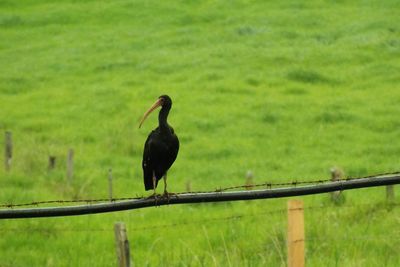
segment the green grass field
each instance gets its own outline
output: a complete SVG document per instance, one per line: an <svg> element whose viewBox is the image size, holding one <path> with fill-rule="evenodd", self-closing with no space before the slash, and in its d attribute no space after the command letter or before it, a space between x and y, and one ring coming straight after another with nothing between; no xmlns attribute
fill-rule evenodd
<svg viewBox="0 0 400 267"><path fill-rule="evenodd" d="M0 203L22 203L40 200L102 198L108 197L108 168L114 169L114 197L131 197L151 194L144 191L141 168L141 156L146 136L158 123L154 113L139 130L137 121L160 94L169 94L174 102L169 121L179 136L181 147L178 158L169 173L169 191L183 193L189 180L195 192L244 184L247 170L254 171L254 183L328 179L331 166L340 166L349 177L400 170L400 29L398 1L196 1L88 1L0 0L0 146L4 146L3 133L8 130L13 132L14 150L12 170L8 173L0 167ZM89 216L0 221L0 266L117 266L113 226L116 221L126 222L133 260L137 266L286 266L286 199L269 200L212 204L169 206ZM307 207L325 206L319 209L306 209L306 266L398 266L400 258L399 208L385 206L385 188L372 188L345 192L345 204L331 205L328 194L302 197ZM75 174L72 186L66 183L66 155L69 148L75 149ZM57 157L57 169L48 173L47 164L49 154Z"/></svg>

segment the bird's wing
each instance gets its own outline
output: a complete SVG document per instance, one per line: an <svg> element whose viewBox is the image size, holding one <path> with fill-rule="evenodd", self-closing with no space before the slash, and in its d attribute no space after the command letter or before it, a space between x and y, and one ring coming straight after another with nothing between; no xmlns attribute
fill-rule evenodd
<svg viewBox="0 0 400 267"><path fill-rule="evenodd" d="M174 133L165 140L156 129L150 133L145 143L142 165L144 174L144 181L146 190L153 189L153 171L158 182L162 177L173 164L177 156L179 148L179 141L176 135Z"/></svg>
<svg viewBox="0 0 400 267"><path fill-rule="evenodd" d="M144 151L143 156L142 166L146 176L146 171L150 172L148 175L152 176L152 172L155 171L158 179L162 178L161 177L170 166L170 164L167 168L168 160L167 160L169 152L168 153L169 148L161 139L157 138L159 134L155 131L152 131L148 137L145 143Z"/></svg>
<svg viewBox="0 0 400 267"><path fill-rule="evenodd" d="M166 161L167 169L169 169L172 165L176 159L179 149L179 141L176 135L174 133L171 140L172 141L168 147L166 152L167 154Z"/></svg>
<svg viewBox="0 0 400 267"><path fill-rule="evenodd" d="M149 135L145 143L144 147L142 165L145 190L149 190L154 188L153 182L154 160L152 157L153 154L152 151L153 146L152 143L153 138L151 137L155 134L153 130Z"/></svg>

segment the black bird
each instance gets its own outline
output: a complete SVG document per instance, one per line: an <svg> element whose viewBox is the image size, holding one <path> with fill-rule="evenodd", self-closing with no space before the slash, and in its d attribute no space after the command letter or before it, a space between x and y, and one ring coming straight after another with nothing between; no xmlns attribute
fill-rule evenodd
<svg viewBox="0 0 400 267"><path fill-rule="evenodd" d="M158 99L144 115L140 123L139 128L150 113L160 106L161 108L158 118L159 124L157 128L150 133L145 143L142 164L145 190L154 190L154 195L156 195L156 188L159 180L163 177L164 179L164 194L168 196L167 187L167 172L174 162L177 156L179 148L179 142L178 138L174 132L174 129L167 123L167 118L172 105L172 101L170 97L166 95L162 95Z"/></svg>

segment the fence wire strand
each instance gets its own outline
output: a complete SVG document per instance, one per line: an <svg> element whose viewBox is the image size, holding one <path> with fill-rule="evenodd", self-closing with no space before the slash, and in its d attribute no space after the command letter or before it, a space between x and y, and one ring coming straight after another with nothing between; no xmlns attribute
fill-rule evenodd
<svg viewBox="0 0 400 267"><path fill-rule="evenodd" d="M198 219L190 221L176 222L140 227L135 227L129 228L129 231L150 231L160 229L181 227L208 224L214 222L234 221L246 218L256 218L273 215L280 214L287 214L287 209L285 208L268 211L250 214L239 214L221 217L210 218L198 220ZM36 227L16 228L17 227L10 228L6 228L2 227L4 228L0 228L0 232L44 232L51 233L56 231L65 232L111 232L110 228L40 228ZM342 205L338 206L330 205L324 205L306 206L302 209L305 211L324 211L328 208L343 209L356 209L368 207L376 207L382 204L380 203L364 203L366 204L348 205ZM399 207L400 203L388 203L384 205L389 208L392 207ZM307 240L311 240L316 238L307 238Z"/></svg>
<svg viewBox="0 0 400 267"><path fill-rule="evenodd" d="M324 183L332 182L332 179L321 179L317 180L312 180L308 181L304 180L305 181L292 180L291 182L277 183L266 182L258 184L251 184L234 186L223 188L221 188L214 191L216 192L221 192L236 189L245 189L251 187L265 187L269 188L281 186L293 186L293 187L301 185L316 185ZM342 179L336 180L339 181L349 181L370 178L378 178L382 176L384 176L400 174L400 171L397 171L393 172L389 172L371 175L366 176L354 177L349 177Z"/></svg>
<svg viewBox="0 0 400 267"><path fill-rule="evenodd" d="M191 191L176 193L177 196L184 194L192 193L193 194L223 192L236 189L242 189L249 190L249 188L265 187L269 189L280 187L295 187L303 185L317 185L332 182L332 179L321 179L317 180L300 180L302 181L294 180L287 182L276 183L272 182L267 182L256 184L248 184L228 187L215 189L214 191ZM63 200L51 200L35 201L24 203L4 203L0 204L0 208L11 209L21 207L35 206L37 207L41 205L52 204L85 204L89 205L99 203L115 202L129 200L136 200L146 198L143 196L138 196L134 197L115 198L109 199L110 198L89 199ZM365 176L357 177L349 177L342 179L337 180L336 182L341 181L349 181L370 178L375 178L379 179L379 177L392 175L396 175L400 174L400 171L393 172L389 172Z"/></svg>

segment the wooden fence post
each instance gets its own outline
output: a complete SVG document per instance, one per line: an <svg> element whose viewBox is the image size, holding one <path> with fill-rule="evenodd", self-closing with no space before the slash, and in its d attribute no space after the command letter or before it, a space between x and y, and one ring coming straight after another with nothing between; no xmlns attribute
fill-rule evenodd
<svg viewBox="0 0 400 267"><path fill-rule="evenodd" d="M72 182L73 176L74 163L73 161L74 155L74 151L73 149L69 149L68 151L67 162L67 179L69 184L73 183Z"/></svg>
<svg viewBox="0 0 400 267"><path fill-rule="evenodd" d="M343 177L343 172L340 168L334 167L330 169L331 175L331 181L333 182L341 180ZM341 199L341 197L342 191L335 191L331 192L331 200L336 203L338 203Z"/></svg>
<svg viewBox="0 0 400 267"><path fill-rule="evenodd" d="M55 168L56 162L56 157L54 156L49 156L48 166L48 170L53 170Z"/></svg>
<svg viewBox="0 0 400 267"><path fill-rule="evenodd" d="M246 181L245 186L246 184L246 190L252 190L253 188L253 178L254 176L252 171L250 170L249 169L246 173Z"/></svg>
<svg viewBox="0 0 400 267"><path fill-rule="evenodd" d="M109 187L108 185L109 191L109 200L112 201L113 197L113 189L112 185L113 181L112 181L113 179L112 170L110 167L108 175L108 183Z"/></svg>
<svg viewBox="0 0 400 267"><path fill-rule="evenodd" d="M386 198L388 202L394 202L395 198L394 185L387 185L386 188Z"/></svg>
<svg viewBox="0 0 400 267"><path fill-rule="evenodd" d="M189 179L186 183L186 192L192 192L192 185L190 180Z"/></svg>
<svg viewBox="0 0 400 267"><path fill-rule="evenodd" d="M119 223L115 223L114 229L115 233L116 245L116 249L118 260L119 267L129 267L131 266L130 261L130 253L129 242L127 236L126 228L124 223L122 222L117 222Z"/></svg>
<svg viewBox="0 0 400 267"><path fill-rule="evenodd" d="M288 263L288 267L304 267L305 263L305 258L304 254L305 248L304 225L304 217L303 200L288 200L288 230L287 241Z"/></svg>
<svg viewBox="0 0 400 267"><path fill-rule="evenodd" d="M11 166L12 155L13 153L12 134L10 131L6 131L5 134L5 159L4 157L5 163L5 170L8 171L10 170Z"/></svg>

